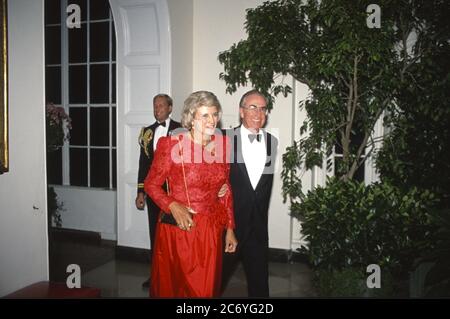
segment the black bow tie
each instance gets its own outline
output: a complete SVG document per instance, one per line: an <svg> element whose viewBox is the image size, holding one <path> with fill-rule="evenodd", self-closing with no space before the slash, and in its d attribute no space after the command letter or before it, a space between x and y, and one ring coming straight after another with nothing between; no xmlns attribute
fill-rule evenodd
<svg viewBox="0 0 450 319"><path fill-rule="evenodd" d="M260 142L261 140L261 134L249 134L248 137L251 143L253 143L253 142L256 138L257 142Z"/></svg>
<svg viewBox="0 0 450 319"><path fill-rule="evenodd" d="M156 127L161 126L166 127L166 122L165 121L163 122L159 123L161 122L156 122L155 125L156 123Z"/></svg>

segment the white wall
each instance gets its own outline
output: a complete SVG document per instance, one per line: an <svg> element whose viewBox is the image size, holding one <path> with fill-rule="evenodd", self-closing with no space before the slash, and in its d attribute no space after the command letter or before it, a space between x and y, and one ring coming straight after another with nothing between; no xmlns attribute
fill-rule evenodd
<svg viewBox="0 0 450 319"><path fill-rule="evenodd" d="M61 213L62 227L72 229L97 232L100 233L102 239L111 240L117 240L116 199L116 190L108 190L91 188L67 186L59 186L53 185L59 201L63 203L64 209Z"/></svg>
<svg viewBox="0 0 450 319"><path fill-rule="evenodd" d="M0 297L29 284L48 279L48 255L45 153L44 63L44 59L43 0L16 0L8 2L9 82L9 127L10 171L0 176Z"/></svg>
<svg viewBox="0 0 450 319"><path fill-rule="evenodd" d="M194 23L193 90L210 90L217 95L222 105L224 113L222 121L222 127L235 126L239 124L238 109L239 98L250 88L241 88L231 96L225 93L225 82L219 79L219 73L223 71L223 67L218 61L219 52L230 49L231 45L247 37L244 28L246 9L256 7L264 2L263 0L194 0ZM279 138L279 151L277 161L278 170L275 176L269 215L269 244L271 248L291 249L292 233L298 233L299 224L294 225L295 229L291 232L292 221L289 215L289 206L283 203L281 192L281 157L286 147L292 143L294 126L293 118L295 114L297 106L295 99L292 95L286 98L280 97L276 100L274 110L270 113L267 128ZM293 81L286 78L288 83Z"/></svg>
<svg viewBox="0 0 450 319"><path fill-rule="evenodd" d="M171 95L174 101L172 118L178 121L181 119L181 113L184 101L193 90L193 67L192 63L193 59L193 0L167 0L169 10L171 34L172 54L172 65L171 70L172 74L171 78L172 84L171 86L172 90Z"/></svg>
<svg viewBox="0 0 450 319"><path fill-rule="evenodd" d="M235 93L231 95L225 93L225 82L219 79L220 72L223 72L223 67L218 61L219 52L227 50L235 43L242 39L246 38L246 34L244 30L245 12L246 8L253 8L263 3L263 0L194 0L194 23L193 90L206 90L214 92L218 97L222 105L224 113L222 119L222 127L229 127L235 126L239 124L238 107L240 96L248 90L248 88L241 88Z"/></svg>

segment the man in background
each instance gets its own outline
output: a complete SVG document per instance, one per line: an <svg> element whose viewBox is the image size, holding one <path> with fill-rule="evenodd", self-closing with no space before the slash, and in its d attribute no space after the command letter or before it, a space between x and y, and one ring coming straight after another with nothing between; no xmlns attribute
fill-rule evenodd
<svg viewBox="0 0 450 319"><path fill-rule="evenodd" d="M168 94L158 94L153 99L153 111L156 122L147 127L143 127L139 135L140 155L139 162L137 196L135 202L137 209L144 210L145 202L147 205L151 253L153 251L157 220L160 209L145 193L144 188L144 181L151 166L153 159L154 152L156 148L159 138L163 136L168 136L171 131L177 128L181 127L180 123L173 120L169 117L172 111L173 100ZM142 288L149 288L151 277L142 284Z"/></svg>

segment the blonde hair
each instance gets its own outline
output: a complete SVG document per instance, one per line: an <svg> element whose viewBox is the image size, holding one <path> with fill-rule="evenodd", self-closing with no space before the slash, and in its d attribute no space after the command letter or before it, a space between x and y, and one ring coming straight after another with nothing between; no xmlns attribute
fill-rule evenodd
<svg viewBox="0 0 450 319"><path fill-rule="evenodd" d="M192 128L193 124L194 117L197 109L203 106L211 107L215 106L221 115L222 109L219 101L215 95L211 92L207 91L198 91L189 95L189 96L184 102L184 106L182 111L181 124L183 127L189 130Z"/></svg>

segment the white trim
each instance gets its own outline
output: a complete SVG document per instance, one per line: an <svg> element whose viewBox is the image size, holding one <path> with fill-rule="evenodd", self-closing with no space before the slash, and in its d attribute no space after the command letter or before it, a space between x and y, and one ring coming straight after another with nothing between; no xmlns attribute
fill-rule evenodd
<svg viewBox="0 0 450 319"><path fill-rule="evenodd" d="M69 41L68 38L68 28L64 27L66 19L66 14L67 0L63 0L61 3L61 70L61 102L66 113L69 114L69 68L68 61L69 63L68 50ZM70 185L70 157L69 142L65 140L62 150L62 185Z"/></svg>
<svg viewBox="0 0 450 319"><path fill-rule="evenodd" d="M377 140L374 144L374 149L368 158L364 161L365 171L365 185L369 185L380 180L379 172L376 169L375 156L382 146L382 140ZM385 132L383 123L384 111L377 120L375 124L374 129L372 133L372 138L375 139L379 138L383 136Z"/></svg>

